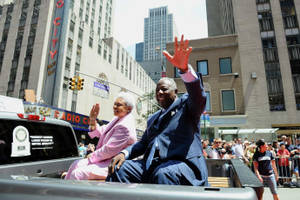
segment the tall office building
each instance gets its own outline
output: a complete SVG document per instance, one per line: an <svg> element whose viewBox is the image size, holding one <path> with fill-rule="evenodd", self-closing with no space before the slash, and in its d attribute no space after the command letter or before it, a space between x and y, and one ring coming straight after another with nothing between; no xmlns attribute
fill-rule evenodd
<svg viewBox="0 0 300 200"><path fill-rule="evenodd" d="M247 127L255 128L266 127L280 128L279 133L300 133L300 126L299 122L300 116L300 35L299 31L300 9L300 1L296 0L210 0L206 1L208 25L208 35L211 36L231 34L235 33L238 37L238 49L240 57L241 71L241 75L243 82L243 89L245 112L247 116Z"/></svg>
<svg viewBox="0 0 300 200"><path fill-rule="evenodd" d="M102 119L110 120L113 114L111 110L114 97L120 90L129 90L138 96L153 89L155 84L147 75L141 66L126 52L122 46L112 38L114 5L115 1L111 0L53 0L49 1L37 0L15 0L10 2L6 1L0 5L0 94L13 97L24 98L25 88L34 90L38 99L42 98L46 104L68 110L88 115L91 106L97 102L102 102ZM79 76L85 79L83 90L69 90L69 78Z"/></svg>
<svg viewBox="0 0 300 200"><path fill-rule="evenodd" d="M161 73L165 68L166 63L162 53L166 48L166 44L173 41L174 36L178 35L176 33L176 29L173 14L168 13L168 6L163 6L165 7L161 7L149 9L149 16L144 19L144 44L143 61L147 64L141 64L148 73L153 80L157 81L161 77ZM158 66L157 63L162 63Z"/></svg>
<svg viewBox="0 0 300 200"><path fill-rule="evenodd" d="M138 62L142 62L143 60L143 52L144 44L145 43L141 42L136 44L135 53L135 60Z"/></svg>

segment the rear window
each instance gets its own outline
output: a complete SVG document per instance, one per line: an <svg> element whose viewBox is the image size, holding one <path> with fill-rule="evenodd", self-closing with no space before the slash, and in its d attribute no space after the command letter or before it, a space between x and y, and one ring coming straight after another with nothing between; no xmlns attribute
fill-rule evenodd
<svg viewBox="0 0 300 200"><path fill-rule="evenodd" d="M77 144L72 131L71 127L44 123L46 122L40 122L20 120L0 119L0 165L5 164L18 163L56 159L69 157L78 156Z"/></svg>

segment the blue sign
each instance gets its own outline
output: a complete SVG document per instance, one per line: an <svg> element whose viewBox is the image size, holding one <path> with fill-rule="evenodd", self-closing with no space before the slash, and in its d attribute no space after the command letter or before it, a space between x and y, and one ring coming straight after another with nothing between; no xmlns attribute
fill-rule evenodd
<svg viewBox="0 0 300 200"><path fill-rule="evenodd" d="M94 81L96 82L94 82L94 87L104 90L108 92L109 92L109 88L110 89L108 85L103 84L99 82Z"/></svg>

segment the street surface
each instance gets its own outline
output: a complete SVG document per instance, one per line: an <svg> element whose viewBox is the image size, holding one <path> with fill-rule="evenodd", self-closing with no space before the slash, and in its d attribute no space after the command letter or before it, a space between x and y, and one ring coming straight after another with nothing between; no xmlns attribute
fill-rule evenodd
<svg viewBox="0 0 300 200"><path fill-rule="evenodd" d="M282 200L299 200L300 198L300 188L278 188L279 199ZM263 199L266 200L273 200L273 198L269 188L267 187L265 187Z"/></svg>

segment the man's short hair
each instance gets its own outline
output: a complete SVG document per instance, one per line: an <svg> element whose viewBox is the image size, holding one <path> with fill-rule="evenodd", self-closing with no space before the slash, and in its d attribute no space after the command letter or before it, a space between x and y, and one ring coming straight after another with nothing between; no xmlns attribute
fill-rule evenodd
<svg viewBox="0 0 300 200"><path fill-rule="evenodd" d="M259 147L263 145L265 145L265 141L262 139L258 140L256 143L257 147Z"/></svg>
<svg viewBox="0 0 300 200"><path fill-rule="evenodd" d="M285 145L284 141L283 143L282 141L279 146Z"/></svg>
<svg viewBox="0 0 300 200"><path fill-rule="evenodd" d="M164 77L159 80L160 81L168 81L170 84L170 89L175 90L177 89L177 85L174 80L168 77Z"/></svg>

